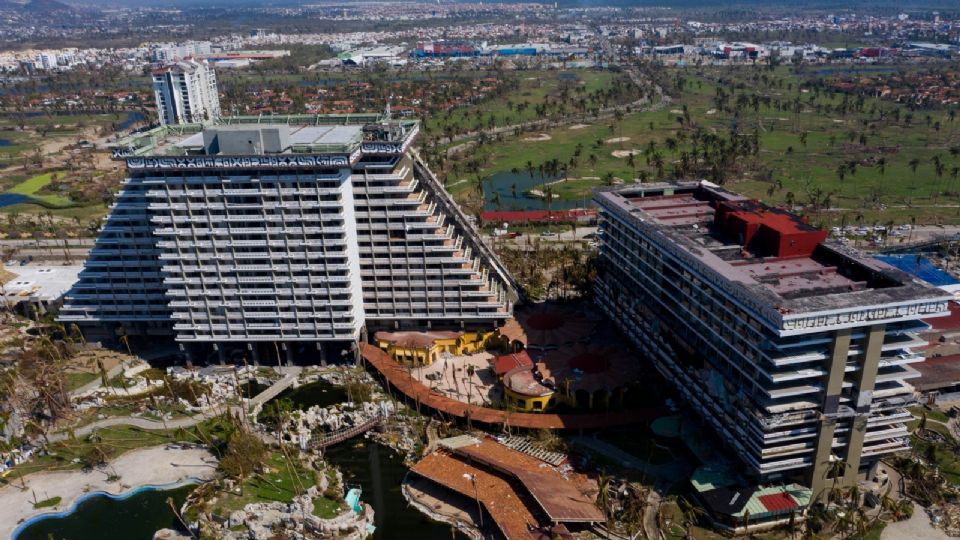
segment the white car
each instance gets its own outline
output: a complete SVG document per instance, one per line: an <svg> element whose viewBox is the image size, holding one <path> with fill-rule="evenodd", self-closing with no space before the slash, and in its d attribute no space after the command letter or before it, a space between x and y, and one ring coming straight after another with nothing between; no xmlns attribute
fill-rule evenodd
<svg viewBox="0 0 960 540"><path fill-rule="evenodd" d="M559 234L554 232L545 231L540 234L541 238L548 240L554 240L559 239Z"/></svg>

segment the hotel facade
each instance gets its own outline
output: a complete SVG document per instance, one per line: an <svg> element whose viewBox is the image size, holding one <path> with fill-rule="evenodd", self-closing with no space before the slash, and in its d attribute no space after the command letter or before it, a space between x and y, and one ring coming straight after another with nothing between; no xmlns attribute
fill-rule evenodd
<svg viewBox="0 0 960 540"><path fill-rule="evenodd" d="M229 119L216 125L165 126L123 142L114 151L115 158L125 161L128 174L77 284L69 294L59 320L77 324L86 332L109 338L118 335L173 335L180 343L245 344L272 343L290 352L298 342L355 342L374 329L493 328L510 317L516 294L515 284L437 180L410 149L420 129L415 121L394 122L376 115Z"/></svg>
<svg viewBox="0 0 960 540"><path fill-rule="evenodd" d="M914 399L910 379L919 375L910 365L925 359L913 349L926 344L916 334L927 326L921 319L948 314L948 296L896 269L826 241L826 234L793 214L767 206L703 181L657 184L598 191L601 274L596 286L598 303L676 388L703 420L742 462L750 476L761 482L782 482L802 477L818 497L834 484L831 471L844 468L841 484L852 485L859 472L885 455L909 448L907 422L913 419L905 407Z"/></svg>

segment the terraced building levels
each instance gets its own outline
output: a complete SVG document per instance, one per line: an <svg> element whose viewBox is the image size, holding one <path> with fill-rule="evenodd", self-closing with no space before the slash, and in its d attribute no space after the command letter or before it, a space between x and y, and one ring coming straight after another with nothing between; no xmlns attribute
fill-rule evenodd
<svg viewBox="0 0 960 540"><path fill-rule="evenodd" d="M509 318L516 295L513 281L438 182L409 149L419 130L417 123L388 121L378 117L308 116L264 120L229 119L215 126L192 125L160 128L117 147L114 156L125 161L129 174L76 287L70 292L60 318L94 332L140 334L173 333L181 343L357 341L366 328L492 328Z"/></svg>

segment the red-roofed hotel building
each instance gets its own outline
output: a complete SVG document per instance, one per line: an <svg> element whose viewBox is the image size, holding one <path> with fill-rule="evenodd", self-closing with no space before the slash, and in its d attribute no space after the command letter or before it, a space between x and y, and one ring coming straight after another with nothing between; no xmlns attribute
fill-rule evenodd
<svg viewBox="0 0 960 540"><path fill-rule="evenodd" d="M899 271L825 241L827 235L798 216L760 203L703 181L671 184L652 184L598 191L601 273L596 289L599 304L649 357L759 481L773 481L803 478L818 496L826 484L827 463L836 458L850 464L843 483L853 483L859 471L886 454L908 448L907 411L914 390L908 381L919 374L909 365L924 360L911 349L925 344L915 334L927 326L920 319L947 314L948 295Z"/></svg>

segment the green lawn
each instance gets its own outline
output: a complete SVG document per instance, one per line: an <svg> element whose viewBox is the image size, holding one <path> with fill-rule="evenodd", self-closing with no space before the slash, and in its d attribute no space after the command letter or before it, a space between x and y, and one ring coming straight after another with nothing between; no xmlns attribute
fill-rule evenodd
<svg viewBox="0 0 960 540"><path fill-rule="evenodd" d="M85 385L95 380L98 376L91 372L68 372L66 375L66 384L68 390L73 390Z"/></svg>
<svg viewBox="0 0 960 540"><path fill-rule="evenodd" d="M330 519L335 517L340 513L342 506L340 502L323 497L318 497L313 500L313 514L323 519Z"/></svg>
<svg viewBox="0 0 960 540"><path fill-rule="evenodd" d="M33 508L37 509L48 508L57 506L63 499L59 496L55 496L35 503Z"/></svg>
<svg viewBox="0 0 960 540"><path fill-rule="evenodd" d="M659 111L628 114L619 122L611 118L578 130L565 126L545 132L550 140L523 141L530 133L474 147L464 158L448 160L446 174L451 185L465 178L469 181L453 185L450 191L462 200L475 190L473 178L516 169L523 171L554 159L567 166L568 178L595 177L599 180L576 180L554 185L554 192L568 200L580 199L611 175L630 182L644 174L651 180L659 175L655 162L648 163L643 152L652 147L662 157L664 177L670 177L674 167L684 159L693 160L694 137L704 134L725 139L734 125L742 133L757 133L760 150L756 156L738 156L725 180L732 189L777 204L808 205L816 196L830 205L811 215L812 222L825 224L906 222L929 223L960 223L960 178L952 175L960 170L960 121L949 121L946 109L912 110L903 105L877 98L864 98L862 106L855 104L856 98L830 90L799 92L799 84L813 76L807 73L797 74L785 67L772 71L761 68L690 68L663 68L685 82L682 90L667 88L674 102ZM734 113L719 110L718 92L732 93L725 103L732 108L741 97L747 104ZM478 173L466 172L467 159L481 163ZM838 174L839 166L857 163L852 173ZM633 158L613 156L613 152L641 151ZM690 121L680 124L686 106ZM799 111L786 107L799 99ZM696 155L702 155L704 144L699 144ZM756 108L748 104L757 96Z"/></svg>
<svg viewBox="0 0 960 540"><path fill-rule="evenodd" d="M189 429L181 430L146 430L127 425L106 427L98 430L93 434L86 437L54 443L49 446L49 454L37 457L26 463L13 467L13 474L0 481L0 485L16 481L20 476L42 471L67 470L81 469L91 458L100 457L109 461L130 450L177 442L204 443L223 434L222 420L215 417Z"/></svg>
<svg viewBox="0 0 960 540"><path fill-rule="evenodd" d="M220 515L228 515L231 511L240 510L249 503L269 501L290 502L297 493L301 493L316 483L314 472L305 468L294 458L289 465L281 452L273 452L267 460L268 472L251 476L245 479L243 486L243 494L233 493L225 493L218 497L214 512Z"/></svg>
<svg viewBox="0 0 960 540"><path fill-rule="evenodd" d="M582 103L587 110L614 104L603 92L610 89L614 80L625 76L614 72L578 69L555 71L515 71L510 76L515 78L516 86L503 97L489 98L477 104L456 108L427 119L424 123L424 132L426 136L443 135L449 127L456 133L465 132L487 127L512 125L540 118L535 106L544 104L550 98L556 98L565 91L572 96L568 111L569 115L578 115L577 103ZM620 80L626 85L625 79Z"/></svg>
<svg viewBox="0 0 960 540"><path fill-rule="evenodd" d="M70 199L59 195L37 193L52 182L54 172L48 172L33 176L7 190L6 193L25 195L53 206L66 206L71 203Z"/></svg>
<svg viewBox="0 0 960 540"><path fill-rule="evenodd" d="M942 423L946 423L949 421L949 417L944 413L936 409L928 409L923 406L918 406L908 409L915 417L920 418L925 411L928 420L934 420Z"/></svg>

